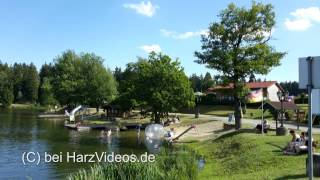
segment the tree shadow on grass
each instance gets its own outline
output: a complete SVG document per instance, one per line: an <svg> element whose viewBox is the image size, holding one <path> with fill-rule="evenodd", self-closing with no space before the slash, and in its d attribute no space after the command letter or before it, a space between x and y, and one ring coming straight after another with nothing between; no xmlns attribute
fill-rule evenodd
<svg viewBox="0 0 320 180"><path fill-rule="evenodd" d="M273 152L283 152L283 147L279 145L273 143L267 142L266 144L270 145L277 148L277 150L273 150Z"/></svg>
<svg viewBox="0 0 320 180"><path fill-rule="evenodd" d="M180 141L172 142L175 144L191 144L201 142L198 140L186 140L184 141Z"/></svg>
<svg viewBox="0 0 320 180"><path fill-rule="evenodd" d="M215 140L223 139L226 138L234 136L239 134L246 133L252 133L256 134L256 133L255 129L242 129L238 130L237 132L237 130L229 132L226 132L231 130L225 130L226 133L222 135L216 139Z"/></svg>
<svg viewBox="0 0 320 180"><path fill-rule="evenodd" d="M299 174L297 175L289 175L277 178L274 179L277 180L288 180L293 179L291 180L298 179L304 179L308 177L304 174Z"/></svg>
<svg viewBox="0 0 320 180"><path fill-rule="evenodd" d="M214 134L218 134L228 132L226 131L230 131L230 129L220 129L212 131Z"/></svg>

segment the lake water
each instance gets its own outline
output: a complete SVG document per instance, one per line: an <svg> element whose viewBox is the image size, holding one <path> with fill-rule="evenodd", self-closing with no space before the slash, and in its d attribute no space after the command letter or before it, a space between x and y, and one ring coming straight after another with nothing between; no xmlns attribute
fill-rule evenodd
<svg viewBox="0 0 320 180"><path fill-rule="evenodd" d="M99 131L80 132L63 128L63 121L55 120L50 120L37 118L37 112L30 110L0 110L0 179L60 179L64 178L69 174L76 171L81 168L87 168L94 163L69 163L65 161L61 163L46 163L41 160L39 165L31 164L24 165L22 161L22 154L25 152L39 152L41 157L46 152L50 154L59 154L60 152L64 155L68 152L75 152L78 154L91 154L95 152L100 153L105 152L110 153L112 152L122 154L141 154L146 152L146 147L142 137L138 138L136 131L119 132L118 136L114 133L109 140L102 140L98 138L100 133Z"/></svg>

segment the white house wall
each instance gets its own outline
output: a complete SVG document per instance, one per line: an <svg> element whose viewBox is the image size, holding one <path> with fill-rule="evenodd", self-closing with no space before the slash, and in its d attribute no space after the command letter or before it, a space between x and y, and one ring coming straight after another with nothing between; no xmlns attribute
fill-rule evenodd
<svg viewBox="0 0 320 180"><path fill-rule="evenodd" d="M279 100L277 94L277 93L279 90L278 86L275 84L271 85L270 88L269 86L267 90L268 92L268 98L270 101L274 101L278 102Z"/></svg>

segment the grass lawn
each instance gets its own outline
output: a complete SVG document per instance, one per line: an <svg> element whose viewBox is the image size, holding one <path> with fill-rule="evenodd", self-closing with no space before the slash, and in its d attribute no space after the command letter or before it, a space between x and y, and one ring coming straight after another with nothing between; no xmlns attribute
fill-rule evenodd
<svg viewBox="0 0 320 180"><path fill-rule="evenodd" d="M266 135L256 134L251 130L247 129L243 129L240 131L226 134L218 138L200 142L185 142L181 149L168 149L167 153L161 153L157 155L156 162L147 164L141 163L125 163L121 164L113 163L108 163L103 166L96 166L90 169L82 170L68 178L73 179L117 179L120 175L124 179L174 179L178 180L182 179L217 180L256 180L272 179L279 180L296 179L306 179L305 170L306 154L300 155L283 155L282 149L290 139L289 135L287 136L275 136L274 132L270 132ZM197 170L195 157L201 157L205 159L205 164L203 169ZM316 140L320 139L320 135L315 135L314 138ZM173 146L177 148L180 146ZM186 149L187 151L181 150Z"/></svg>
<svg viewBox="0 0 320 180"><path fill-rule="evenodd" d="M222 105L201 105L200 108L200 113L202 114L220 116L224 116L224 117L228 116L229 113L233 113L234 111L232 106ZM255 119L261 119L262 114L262 110L261 109L253 108L249 108L248 106L246 114L244 114L244 118ZM272 114L268 111L264 112L264 118L269 119L273 119L273 118Z"/></svg>
<svg viewBox="0 0 320 180"><path fill-rule="evenodd" d="M308 104L297 104L297 106L306 112L307 112L308 108Z"/></svg>
<svg viewBox="0 0 320 180"><path fill-rule="evenodd" d="M47 107L42 106L33 104L29 104L28 103L24 104L13 104L8 108L17 109L25 109L39 111L43 111L47 110Z"/></svg>
<svg viewBox="0 0 320 180"><path fill-rule="evenodd" d="M291 137L287 136L275 136L275 132L271 132L265 135L256 134L250 130L243 130L239 132L235 132L222 136L217 139L200 142L194 142L187 145L194 149L195 149L198 154L202 155L205 159L206 163L203 169L199 171L198 179L242 179L306 179L305 173L305 165L306 155L287 156L282 154L281 148L284 147ZM320 139L320 135L315 135L315 140Z"/></svg>
<svg viewBox="0 0 320 180"><path fill-rule="evenodd" d="M212 121L213 120L198 119L193 116L191 117L192 116L187 116L181 115L180 117L180 121L182 121L178 124L171 125L173 126L171 127L178 126L189 126L195 124L193 125L205 123Z"/></svg>

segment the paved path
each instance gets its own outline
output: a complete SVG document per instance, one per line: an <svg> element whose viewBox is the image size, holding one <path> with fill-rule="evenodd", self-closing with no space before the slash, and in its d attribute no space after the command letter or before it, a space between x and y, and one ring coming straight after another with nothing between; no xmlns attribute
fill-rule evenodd
<svg viewBox="0 0 320 180"><path fill-rule="evenodd" d="M201 114L199 118L201 119L210 120L217 120L225 122L228 122L228 117L223 117L211 115L205 115ZM255 127L256 125L261 123L261 119L242 119L242 123L252 125L250 126ZM292 123L293 122L284 122L284 126L289 129L297 129L297 125ZM300 125L299 130L305 131L305 133L308 129L306 125ZM313 134L314 133L320 134L320 129L319 127L315 127L311 130L313 130ZM268 123L270 124L271 128L275 128L276 126L276 125L275 121L270 121L269 119ZM194 117L194 114L180 114L186 116L190 116ZM280 125L279 123L278 125Z"/></svg>

